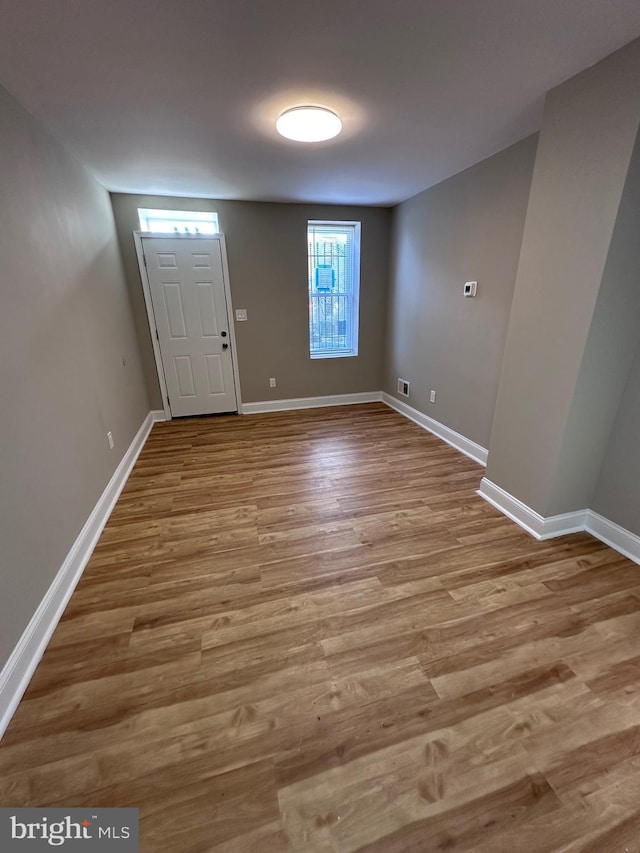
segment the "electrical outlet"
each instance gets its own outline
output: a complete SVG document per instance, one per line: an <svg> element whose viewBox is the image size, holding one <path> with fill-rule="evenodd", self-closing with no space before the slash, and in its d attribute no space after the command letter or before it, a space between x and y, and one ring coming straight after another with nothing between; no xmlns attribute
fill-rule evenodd
<svg viewBox="0 0 640 853"><path fill-rule="evenodd" d="M276 386L276 379L275 377L271 377L269 380L269 387L271 388L275 388Z"/></svg>
<svg viewBox="0 0 640 853"><path fill-rule="evenodd" d="M397 392L403 396L409 397L409 393L410 383L402 378L398 378L397 388Z"/></svg>
<svg viewBox="0 0 640 853"><path fill-rule="evenodd" d="M436 401L436 391L432 389L430 392L430 401L431 403L435 403Z"/></svg>
<svg viewBox="0 0 640 853"><path fill-rule="evenodd" d="M114 441L113 436L111 431L107 431L107 438L109 446L110 449L114 449Z"/></svg>

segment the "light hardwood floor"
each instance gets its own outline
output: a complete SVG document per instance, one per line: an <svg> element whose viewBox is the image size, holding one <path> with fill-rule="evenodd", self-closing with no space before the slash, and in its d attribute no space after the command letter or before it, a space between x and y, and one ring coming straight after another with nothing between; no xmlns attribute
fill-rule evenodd
<svg viewBox="0 0 640 853"><path fill-rule="evenodd" d="M640 851L640 568L585 534L538 543L475 495L482 468L381 404L300 412L184 420L156 425L0 748L0 805L139 806L144 853L213 851L527 851Z"/></svg>

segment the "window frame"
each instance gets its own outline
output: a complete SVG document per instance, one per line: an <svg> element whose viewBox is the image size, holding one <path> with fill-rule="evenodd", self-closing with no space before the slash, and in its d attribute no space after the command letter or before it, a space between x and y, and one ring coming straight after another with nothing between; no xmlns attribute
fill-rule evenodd
<svg viewBox="0 0 640 853"><path fill-rule="evenodd" d="M320 220L310 219L307 223L307 284L308 314L309 356L311 360L334 358L357 357L359 349L359 324L361 235L362 225L361 221L351 220L332 220L324 219ZM311 321L311 298L312 293L309 284L312 275L310 266L309 243L309 229L317 227L336 228L336 230L349 228L353 230L353 255L352 288L351 293L347 294L351 300L351 345L349 349L325 350L312 350Z"/></svg>

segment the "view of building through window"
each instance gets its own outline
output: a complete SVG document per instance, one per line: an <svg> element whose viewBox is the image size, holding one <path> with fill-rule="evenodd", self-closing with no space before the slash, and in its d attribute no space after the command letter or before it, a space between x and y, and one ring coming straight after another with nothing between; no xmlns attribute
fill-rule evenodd
<svg viewBox="0 0 640 853"><path fill-rule="evenodd" d="M309 299L310 357L332 357L358 355L358 323L360 222L321 221L308 221L308 281Z"/></svg>

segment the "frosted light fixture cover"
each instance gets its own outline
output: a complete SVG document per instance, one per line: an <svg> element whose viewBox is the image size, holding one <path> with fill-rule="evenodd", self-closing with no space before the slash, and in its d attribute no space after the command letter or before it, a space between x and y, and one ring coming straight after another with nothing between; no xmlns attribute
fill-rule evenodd
<svg viewBox="0 0 640 853"><path fill-rule="evenodd" d="M309 142L316 142L328 140L338 135L342 129L342 120L333 112L325 108L310 106L301 106L289 109L280 115L276 123L276 129L282 136L296 141Z"/></svg>

